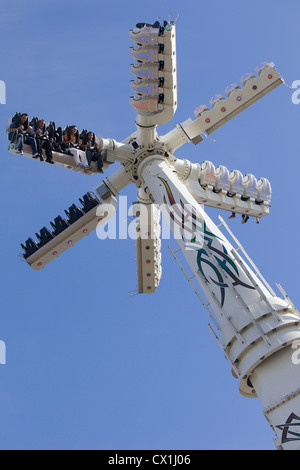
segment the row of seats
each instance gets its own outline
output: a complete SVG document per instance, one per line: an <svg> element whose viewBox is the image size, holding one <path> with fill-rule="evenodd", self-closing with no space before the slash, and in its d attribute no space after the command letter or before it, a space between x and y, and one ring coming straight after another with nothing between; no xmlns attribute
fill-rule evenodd
<svg viewBox="0 0 300 470"><path fill-rule="evenodd" d="M267 68L274 67L274 63L262 62L254 69L259 77L263 71L264 72ZM240 80L243 87L244 87L251 83L256 77L253 73L245 73ZM209 101L212 108L226 100L226 98L221 94L215 94ZM236 92L240 90L240 86L235 83L231 83L225 90L227 97L230 97L232 93ZM204 113L205 113L211 109L206 105L202 105L197 107L194 113L196 117L200 117ZM253 89L257 89L257 85L253 85ZM272 78L272 75L269 76ZM236 98L239 99L239 97Z"/></svg>
<svg viewBox="0 0 300 470"><path fill-rule="evenodd" d="M85 165L82 166L90 167L91 161L98 161L98 171L102 172L103 163L100 150L96 140L94 132L83 129L80 133L75 125L69 126L68 124L64 129L61 127L56 127L55 121L51 121L47 124L45 124L40 135L30 135L30 129L36 130L41 119L34 117L28 122L28 118L24 125L20 126L22 124L21 116L25 114L16 113L9 123L7 130L8 138L12 143L16 141L16 134L23 134L26 144L26 136L30 137L32 141L33 137L37 142L41 141L45 142L38 148L45 148L45 143L47 144L47 149L50 153L49 159L52 160L52 151L66 154L74 156L74 149L78 149L81 155L85 152L90 152L87 159L84 154ZM11 132L11 128L20 127L20 129L13 133ZM73 142L69 144L70 137L71 133ZM78 158L74 160L78 164ZM15 123L14 127L11 123Z"/></svg>
<svg viewBox="0 0 300 470"><path fill-rule="evenodd" d="M270 203L272 191L270 182L265 178L260 178L257 180L254 175L250 174L243 176L239 170L234 170L230 172L225 166L220 165L217 169L212 162L206 160L202 163L200 171L199 181L202 187L211 186L214 192L225 191L230 197L239 194L244 200L251 198L258 204L263 202Z"/></svg>
<svg viewBox="0 0 300 470"><path fill-rule="evenodd" d="M53 222L51 220L50 224L53 230L49 230L47 227L43 227L36 235L38 242L34 241L32 238L28 238L25 244L21 244L22 249L24 250L23 257L26 259L47 243L51 241L54 237L58 235L100 203L97 197L92 193L89 192L79 199L82 207L78 207L73 203L65 212L67 219L60 216L56 217Z"/></svg>
<svg viewBox="0 0 300 470"><path fill-rule="evenodd" d="M60 127L56 128L56 125L54 121L50 121L45 127L44 131L48 132L48 136L53 146L53 150L64 153L68 153L63 143L63 139L64 135L69 133L72 126L68 125L63 129ZM88 130L84 129L80 132L76 132L78 142L81 139L83 145L87 143ZM19 121L22 113L16 113L13 118L9 119L9 125L7 129L8 135L10 131L10 126L13 121ZM40 119L38 117L34 117L29 121L29 125L35 129L37 128L37 124ZM93 143L96 143L95 139L95 135L93 132ZM8 136L8 139L11 140L12 139Z"/></svg>

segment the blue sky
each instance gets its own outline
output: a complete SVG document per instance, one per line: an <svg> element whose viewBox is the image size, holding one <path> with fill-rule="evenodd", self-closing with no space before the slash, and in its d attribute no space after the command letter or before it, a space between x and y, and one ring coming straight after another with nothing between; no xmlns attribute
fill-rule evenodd
<svg viewBox="0 0 300 470"><path fill-rule="evenodd" d="M226 88L262 61L273 61L288 84L300 79L299 46L299 22L300 6L298 1L206 2L156 1L146 4L136 1L57 1L47 2L2 0L0 6L0 79L5 81L7 89L6 104L0 105L1 199L2 231L0 339L6 343L7 363L0 366L0 449L274 449L272 432L263 416L260 401L241 396L228 364L208 329L209 318L168 250L168 245L177 248L173 241L162 241L163 278L155 295L130 295L136 288L135 246L132 240L99 240L95 232L37 273L17 258L23 242L101 182L101 176L86 176L8 154L5 130L8 118L18 111L56 121L57 125L77 124L78 128L92 129L96 134L122 141L135 130L135 113L129 104L131 74L128 31L139 21L154 22L157 16L168 18L170 12L177 12L178 110L171 122L157 129L162 135L193 114L195 108ZM191 143L180 148L174 155L201 163L208 158L216 164L266 177L271 181L273 193L270 215L257 226L252 220L242 226L239 218L230 222L230 226L271 285L280 282L296 305L300 305L298 281L299 250L298 245L299 230L297 181L299 153L299 106L292 103L292 90L282 85L215 133L215 142L205 141L196 146ZM136 199L136 187L125 188L129 205ZM218 211L208 210L209 215L218 223ZM118 168L116 163L107 170L106 177Z"/></svg>

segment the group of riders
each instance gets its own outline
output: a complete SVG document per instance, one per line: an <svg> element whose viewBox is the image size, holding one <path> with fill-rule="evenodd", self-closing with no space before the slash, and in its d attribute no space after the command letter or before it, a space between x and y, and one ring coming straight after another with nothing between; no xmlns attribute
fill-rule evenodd
<svg viewBox="0 0 300 470"><path fill-rule="evenodd" d="M67 126L63 131L61 127L56 129L55 124L52 120L47 126L45 120L34 117L29 121L27 113L16 113L12 119L8 129L8 137L11 147L15 149L18 154L23 155L24 144L30 145L32 150L32 158L44 161L43 154L43 149L45 150L46 160L47 163L53 164L53 151L67 154L73 156L77 166L87 170L91 168L92 161L96 161L99 172L103 173L103 164L101 152L95 138L95 134L91 131L83 130L80 135L76 125Z"/></svg>

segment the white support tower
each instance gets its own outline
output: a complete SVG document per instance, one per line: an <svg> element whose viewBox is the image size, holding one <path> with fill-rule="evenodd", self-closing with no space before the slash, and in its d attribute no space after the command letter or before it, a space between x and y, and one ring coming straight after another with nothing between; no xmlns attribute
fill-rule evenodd
<svg viewBox="0 0 300 470"><path fill-rule="evenodd" d="M175 24L169 21L153 24L139 23L129 34L135 45L129 51L137 62L130 67L135 78L130 84L136 95L129 100L137 114L135 131L122 142L97 137L103 160L103 169L116 162L120 163L118 170L96 187L94 193L86 193L79 208L74 204L65 211L67 217L58 216L51 224L52 229L45 227L37 234L37 241L30 238L22 245L24 258L34 270L39 270L101 224L105 223L116 211L118 194L129 184L135 184L138 190L138 202L133 206L136 219L136 242L138 293L155 293L161 276L160 229L159 221L161 213L168 223L180 248L177 252L172 252L207 311L212 322L209 327L231 366L233 375L238 379L240 393L247 397L258 397L263 404L264 414L275 434L274 442L278 449L300 449L300 393L299 374L293 361L293 345L300 340L300 314L280 285L283 298L278 297L262 276L222 219L222 225L227 228L238 248L234 247L204 211L203 205L259 219L269 214L272 190L270 182L264 177L256 177L250 173L243 175L238 169L230 170L223 164L216 168L212 162L205 160L201 165L175 156L174 151L186 143L199 144L203 139L278 86L283 82L273 63L262 62L256 69L257 76L249 72L241 77L241 86L234 83L226 88L226 98L217 93L210 101L211 108L205 105L197 106L194 121L190 117L163 136L157 134L157 125L169 122L177 109L177 81ZM56 165L93 175L98 171L95 164L86 171L77 167L72 156L59 151L53 151L53 160ZM179 259L178 252L184 256L193 273L189 277ZM31 158L30 147L24 146L24 156ZM16 153L14 145L10 143L9 152ZM205 298L197 291L199 286Z"/></svg>
<svg viewBox="0 0 300 470"><path fill-rule="evenodd" d="M259 397L264 407L264 413L276 435L276 444L278 448L295 448L295 441L290 439L295 429L290 427L296 425L299 433L300 417L300 397L299 376L295 372L295 366L292 361L292 344L300 339L300 314L289 300L276 297L245 262L180 181L166 162L157 155L140 165L141 177L158 207L165 207L163 214L174 232L181 235L176 237L179 246L204 294L214 314L215 336L225 356L231 364L233 374L239 381L239 389L241 394L247 397ZM190 230L192 218L195 224L193 230ZM291 425L289 420L294 416Z"/></svg>

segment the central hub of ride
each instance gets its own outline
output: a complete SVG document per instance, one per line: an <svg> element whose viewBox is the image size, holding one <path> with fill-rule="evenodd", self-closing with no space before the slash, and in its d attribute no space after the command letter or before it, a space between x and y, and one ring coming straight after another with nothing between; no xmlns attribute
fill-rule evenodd
<svg viewBox="0 0 300 470"><path fill-rule="evenodd" d="M140 169L142 164L144 165L145 161L151 158L156 157L164 159L171 161L172 157L166 150L163 142L158 142L151 147L146 148L142 147L136 151L135 157L132 163L128 164L128 168L131 173L133 181L139 189L142 185L142 181L140 176L141 172Z"/></svg>

